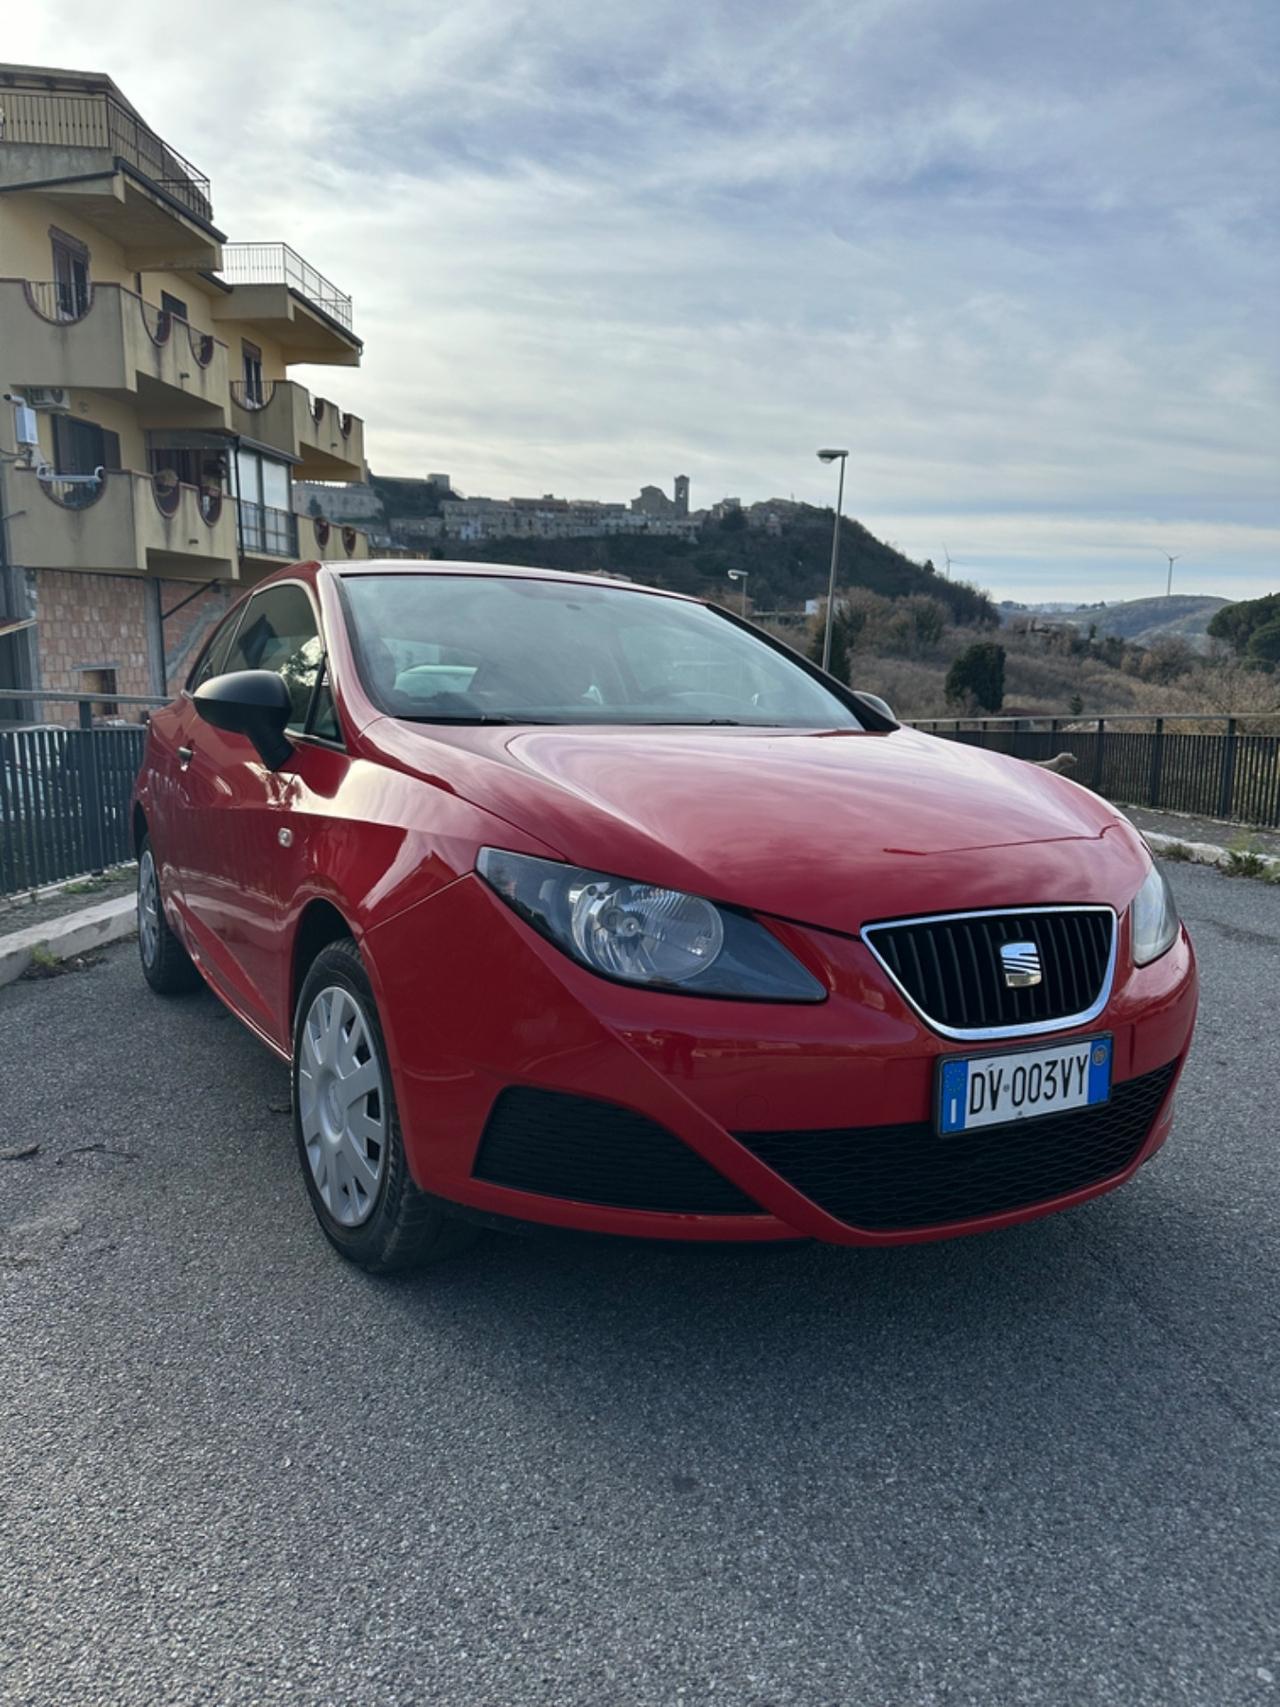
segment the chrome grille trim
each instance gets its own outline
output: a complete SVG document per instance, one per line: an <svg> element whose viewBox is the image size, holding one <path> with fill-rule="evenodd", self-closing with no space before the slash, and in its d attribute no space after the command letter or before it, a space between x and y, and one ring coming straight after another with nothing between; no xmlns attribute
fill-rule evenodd
<svg viewBox="0 0 1280 1707"><path fill-rule="evenodd" d="M1110 1001L1118 959L1119 921L1115 909L1107 905L1085 904L1060 904L1051 906L1009 907L961 910L952 912L898 917L863 926L859 936L896 989L916 1015L937 1034L956 1041L973 1042L1046 1035L1088 1025L1098 1018ZM1110 950L1098 997L1088 1007L1070 1015L1022 1024L972 1028L952 1027L933 1017L919 1004L877 947L874 938L878 932L957 921L1050 914L1079 914L1083 913L1106 914L1111 919Z"/></svg>

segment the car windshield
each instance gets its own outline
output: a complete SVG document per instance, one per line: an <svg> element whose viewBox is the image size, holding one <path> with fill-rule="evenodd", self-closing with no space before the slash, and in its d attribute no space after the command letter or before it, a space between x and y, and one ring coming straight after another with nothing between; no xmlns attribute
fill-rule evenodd
<svg viewBox="0 0 1280 1707"><path fill-rule="evenodd" d="M399 573L347 576L342 581L361 677L374 702L390 715L433 722L591 723L860 728L853 711L797 663L703 605L636 590L521 577Z"/></svg>

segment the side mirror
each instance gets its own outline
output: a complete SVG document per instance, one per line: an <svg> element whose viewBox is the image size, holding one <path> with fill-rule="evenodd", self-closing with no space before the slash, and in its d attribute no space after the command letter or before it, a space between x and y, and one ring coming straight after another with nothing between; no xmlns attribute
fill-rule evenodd
<svg viewBox="0 0 1280 1707"><path fill-rule="evenodd" d="M900 727L899 721L886 701L878 695L862 690L854 690L853 696L861 706L870 710L879 721L872 726L891 730Z"/></svg>
<svg viewBox="0 0 1280 1707"><path fill-rule="evenodd" d="M253 743L264 763L271 770L280 769L294 750L283 731L293 711L290 695L281 675L265 670L244 670L216 676L203 683L194 691L193 702L200 717L212 726L226 732L244 735Z"/></svg>

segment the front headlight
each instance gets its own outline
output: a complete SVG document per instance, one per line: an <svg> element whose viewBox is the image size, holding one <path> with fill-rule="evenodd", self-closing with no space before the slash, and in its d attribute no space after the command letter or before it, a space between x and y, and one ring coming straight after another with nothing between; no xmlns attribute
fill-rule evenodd
<svg viewBox="0 0 1280 1707"><path fill-rule="evenodd" d="M690 994L785 1002L817 1002L825 999L825 988L756 920L693 895L497 849L484 848L476 864L480 874L506 904L535 929L590 970L618 981Z"/></svg>
<svg viewBox="0 0 1280 1707"><path fill-rule="evenodd" d="M1141 966L1152 962L1171 949L1179 933L1179 916L1170 885L1162 870L1154 862L1147 878L1133 900L1130 910L1130 922L1132 957L1135 964Z"/></svg>

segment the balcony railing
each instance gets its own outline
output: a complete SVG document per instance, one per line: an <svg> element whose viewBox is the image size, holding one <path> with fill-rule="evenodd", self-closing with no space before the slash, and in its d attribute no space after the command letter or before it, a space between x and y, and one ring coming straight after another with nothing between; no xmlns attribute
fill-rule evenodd
<svg viewBox="0 0 1280 1707"><path fill-rule="evenodd" d="M353 299L341 291L285 243L234 243L223 246L222 280L231 285L266 284L284 284L349 332L353 330Z"/></svg>
<svg viewBox="0 0 1280 1707"><path fill-rule="evenodd" d="M22 143L57 147L107 150L136 170L161 191L207 225L213 223L209 179L169 145L110 92L42 91L3 87L0 92L3 115L0 143Z"/></svg>

